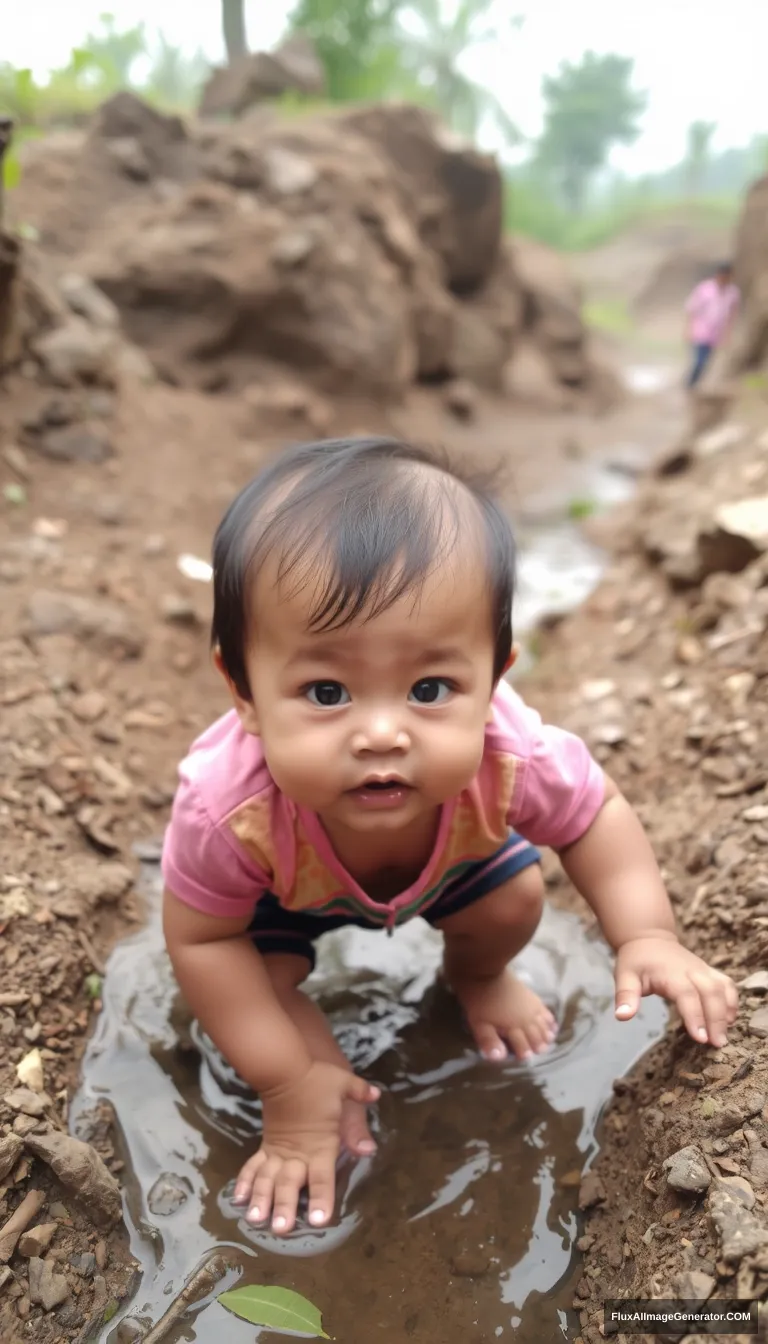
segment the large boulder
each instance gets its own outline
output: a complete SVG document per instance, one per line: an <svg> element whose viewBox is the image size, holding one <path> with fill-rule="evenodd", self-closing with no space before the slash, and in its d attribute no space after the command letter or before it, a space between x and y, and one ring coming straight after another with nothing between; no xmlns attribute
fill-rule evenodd
<svg viewBox="0 0 768 1344"><path fill-rule="evenodd" d="M307 96L322 97L325 91L325 71L313 45L305 34L295 33L272 52L258 52L246 55L230 65L214 69L203 90L200 103L200 115L204 117L231 116L239 117L255 105L290 92L297 92Z"/></svg>
<svg viewBox="0 0 768 1344"><path fill-rule="evenodd" d="M383 104L359 108L340 114L338 120L383 150L394 168L403 208L408 212L422 240L443 262L447 286L459 294L473 291L487 279L495 264L502 238L503 182L496 158L483 154L448 129L436 116L421 108L403 104Z"/></svg>
<svg viewBox="0 0 768 1344"><path fill-rule="evenodd" d="M416 359L407 296L394 266L380 251L363 223L345 213L342 226L332 213L312 212L292 220L283 210L219 183L200 183L141 215L125 218L122 234L84 262L88 273L120 309L127 334L150 353L157 367L174 381L209 384L213 372L221 373L224 382L251 381L253 361L260 356L290 364L330 389L355 386L386 394L398 394L415 377Z"/></svg>

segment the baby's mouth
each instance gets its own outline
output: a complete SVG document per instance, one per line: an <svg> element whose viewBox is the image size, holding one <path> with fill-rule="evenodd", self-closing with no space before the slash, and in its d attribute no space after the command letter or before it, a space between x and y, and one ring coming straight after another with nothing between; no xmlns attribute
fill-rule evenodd
<svg viewBox="0 0 768 1344"><path fill-rule="evenodd" d="M354 788L348 791L349 795L361 803L371 806L396 806L403 801L408 793L412 791L412 786L400 778L394 776L370 778Z"/></svg>

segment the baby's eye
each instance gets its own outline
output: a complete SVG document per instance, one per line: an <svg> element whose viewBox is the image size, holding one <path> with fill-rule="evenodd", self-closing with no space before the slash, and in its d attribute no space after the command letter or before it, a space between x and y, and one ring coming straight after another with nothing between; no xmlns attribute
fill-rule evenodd
<svg viewBox="0 0 768 1344"><path fill-rule="evenodd" d="M350 699L349 693L343 685L336 681L316 681L305 688L305 694L312 704L319 707L336 707L349 703Z"/></svg>
<svg viewBox="0 0 768 1344"><path fill-rule="evenodd" d="M443 678L431 677L417 681L411 689L410 695L412 699L421 704L441 704L454 689L453 683Z"/></svg>

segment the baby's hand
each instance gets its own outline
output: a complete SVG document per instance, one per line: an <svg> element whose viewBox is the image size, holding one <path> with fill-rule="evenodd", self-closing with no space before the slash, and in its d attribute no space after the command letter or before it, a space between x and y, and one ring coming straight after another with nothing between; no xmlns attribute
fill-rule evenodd
<svg viewBox="0 0 768 1344"><path fill-rule="evenodd" d="M691 1037L698 1042L720 1047L727 1042L726 1029L735 1020L738 1010L738 995L735 985L727 976L709 967L699 957L683 948L672 934L632 939L618 949L615 971L616 995L616 1016L623 1021L635 1016L642 996L656 994L675 1004Z"/></svg>
<svg viewBox="0 0 768 1344"><path fill-rule="evenodd" d="M335 1197L335 1168L340 1145L339 1128L344 1100L350 1099L368 1105L379 1099L380 1091L349 1071L332 1064L315 1062L299 1081L262 1095L263 1117L263 1140L259 1151L245 1164L238 1177L234 1198L236 1203L249 1204L248 1221L255 1224L267 1221L272 1214L272 1230L283 1236L294 1228L300 1191L306 1186L309 1192L309 1222L317 1227L326 1224L333 1212Z"/></svg>

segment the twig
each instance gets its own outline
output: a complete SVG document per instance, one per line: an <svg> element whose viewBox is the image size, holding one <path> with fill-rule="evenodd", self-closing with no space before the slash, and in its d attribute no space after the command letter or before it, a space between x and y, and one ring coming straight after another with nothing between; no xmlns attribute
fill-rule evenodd
<svg viewBox="0 0 768 1344"><path fill-rule="evenodd" d="M167 1339L169 1332L185 1315L188 1309L210 1293L227 1272L230 1267L225 1257L220 1254L215 1254L204 1262L192 1275L165 1315L141 1339L140 1344L160 1344Z"/></svg>
<svg viewBox="0 0 768 1344"><path fill-rule="evenodd" d="M0 1264L5 1264L12 1256L20 1237L37 1215L45 1202L45 1193L38 1191L30 1191L0 1231Z"/></svg>
<svg viewBox="0 0 768 1344"><path fill-rule="evenodd" d="M82 947L90 961L93 967L94 971L103 976L105 972L105 966L103 961L99 956L90 940L83 930L78 930L78 938Z"/></svg>

